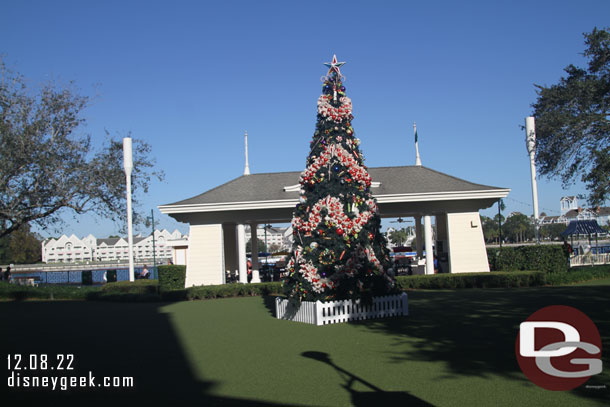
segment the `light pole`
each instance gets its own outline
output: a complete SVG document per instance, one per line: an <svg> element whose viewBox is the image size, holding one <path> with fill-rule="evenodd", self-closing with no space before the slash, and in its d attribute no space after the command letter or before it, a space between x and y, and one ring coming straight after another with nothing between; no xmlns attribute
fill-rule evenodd
<svg viewBox="0 0 610 407"><path fill-rule="evenodd" d="M154 212L152 208L151 211L151 221L152 235L153 255L153 263L154 277L158 278L157 274L156 265L156 253L155 234L154 236L155 230Z"/></svg>
<svg viewBox="0 0 610 407"><path fill-rule="evenodd" d="M273 226L269 224L265 224L264 227L265 248L265 262L267 266L268 264L268 253L267 234L267 229L272 227Z"/></svg>
<svg viewBox="0 0 610 407"><path fill-rule="evenodd" d="M132 219L132 208L131 185L131 176L133 167L132 152L132 140L129 136L123 139L123 143L124 169L126 177L127 212L128 234L128 244L129 266L129 281L134 281L133 246Z"/></svg>
<svg viewBox="0 0 610 407"><path fill-rule="evenodd" d="M535 238L537 243L540 243L539 235L538 212L538 195L536 177L535 155L536 149L535 119L536 118L530 116L525 118L526 142L526 147L529 154L530 161L531 177L532 190L534 213Z"/></svg>
<svg viewBox="0 0 610 407"><path fill-rule="evenodd" d="M498 216L499 236L499 243L500 251L502 248L502 221L501 216L502 218L501 211L506 208L505 207L505 206L502 199L499 199L498 204Z"/></svg>

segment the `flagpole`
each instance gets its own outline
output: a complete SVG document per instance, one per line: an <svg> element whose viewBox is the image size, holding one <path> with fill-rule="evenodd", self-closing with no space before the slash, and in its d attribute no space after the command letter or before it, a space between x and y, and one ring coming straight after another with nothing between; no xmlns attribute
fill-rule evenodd
<svg viewBox="0 0 610 407"><path fill-rule="evenodd" d="M132 203L131 180L133 166L132 151L132 140L129 136L123 139L124 167L126 178L126 186L127 208L128 239L129 270L129 281L134 281L133 243L132 220Z"/></svg>
<svg viewBox="0 0 610 407"><path fill-rule="evenodd" d="M422 165L419 152L418 145L418 138L416 126L416 125L415 121L413 125L414 131L415 141L416 157L416 161L415 165L417 166L421 166Z"/></svg>

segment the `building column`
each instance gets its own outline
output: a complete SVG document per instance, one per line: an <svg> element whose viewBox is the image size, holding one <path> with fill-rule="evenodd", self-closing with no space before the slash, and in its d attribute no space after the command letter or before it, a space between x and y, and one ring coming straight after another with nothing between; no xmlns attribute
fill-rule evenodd
<svg viewBox="0 0 610 407"><path fill-rule="evenodd" d="M236 227L237 233L236 232L238 255L239 283L247 283L247 265L246 252L245 231L245 227L243 223L238 223Z"/></svg>
<svg viewBox="0 0 610 407"><path fill-rule="evenodd" d="M224 247L224 252L225 274L228 273L229 275L229 280L233 282L233 278L237 275L238 269L238 256L237 245L236 224L232 223L225 223L221 226L223 227Z"/></svg>
<svg viewBox="0 0 610 407"><path fill-rule="evenodd" d="M446 213L435 215L436 227L436 252L439 272L448 273L452 272L450 268L451 246L448 237L448 218Z"/></svg>
<svg viewBox="0 0 610 407"><path fill-rule="evenodd" d="M422 235L421 220L421 216L415 216L415 224L416 242L416 246L417 258L420 259L423 257L423 242Z"/></svg>
<svg viewBox="0 0 610 407"><path fill-rule="evenodd" d="M191 224L189 229L188 250L185 287L213 284L221 284L224 282L223 229L221 224L216 224L194 225Z"/></svg>
<svg viewBox="0 0 610 407"><path fill-rule="evenodd" d="M426 246L426 269L425 274L434 274L434 262L433 245L432 241L433 241L431 220L431 216L427 215L424 218L425 248Z"/></svg>
<svg viewBox="0 0 610 407"><path fill-rule="evenodd" d="M468 213L447 213L447 226L448 244L450 249L449 266L452 273L471 272L489 272L489 266L480 217L478 212L472 212Z"/></svg>
<svg viewBox="0 0 610 407"><path fill-rule="evenodd" d="M257 231L258 223L250 223L251 235L251 251L252 273L252 278L251 283L260 283L261 281L259 273L258 250L258 246Z"/></svg>

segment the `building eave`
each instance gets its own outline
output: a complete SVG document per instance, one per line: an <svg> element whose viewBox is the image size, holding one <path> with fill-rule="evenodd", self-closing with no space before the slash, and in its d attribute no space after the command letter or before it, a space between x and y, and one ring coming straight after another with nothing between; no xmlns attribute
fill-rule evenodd
<svg viewBox="0 0 610 407"><path fill-rule="evenodd" d="M193 213L229 211L257 210L268 209L290 208L296 206L299 200L295 198L280 200L254 201L196 204L170 205L164 205L158 206L159 210L165 214ZM442 192L403 194L375 195L374 196L379 204L392 203L435 201L447 201L489 199L498 199L505 198L509 193L511 189L491 189L489 190Z"/></svg>

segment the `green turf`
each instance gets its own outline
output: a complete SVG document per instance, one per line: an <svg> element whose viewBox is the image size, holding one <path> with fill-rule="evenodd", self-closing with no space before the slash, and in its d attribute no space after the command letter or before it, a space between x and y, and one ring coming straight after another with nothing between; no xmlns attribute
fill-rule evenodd
<svg viewBox="0 0 610 407"><path fill-rule="evenodd" d="M575 286L598 286L600 285L605 286L609 286L610 284L610 278L603 278L601 279L591 280L574 284L572 285Z"/></svg>
<svg viewBox="0 0 610 407"><path fill-rule="evenodd" d="M75 353L79 369L101 375L133 375L137 389L83 390L69 394L20 392L10 391L8 395L21 403L43 400L47 403L98 402L106 405L126 401L140 405L271 405L343 406L354 405L522 406L537 405L562 406L594 406L607 404L608 391L583 387L569 392L546 391L530 383L519 370L514 353L514 343L519 323L542 306L557 304L574 306L589 315L600 331L603 343L608 345L610 337L607 286L572 286L516 289L409 291L411 316L320 327L274 319L271 314L272 299L259 297L226 299L168 304L125 304L86 302L0 302L0 321L3 333L0 345L6 353ZM609 385L607 350L604 374L593 377L587 385Z"/></svg>

